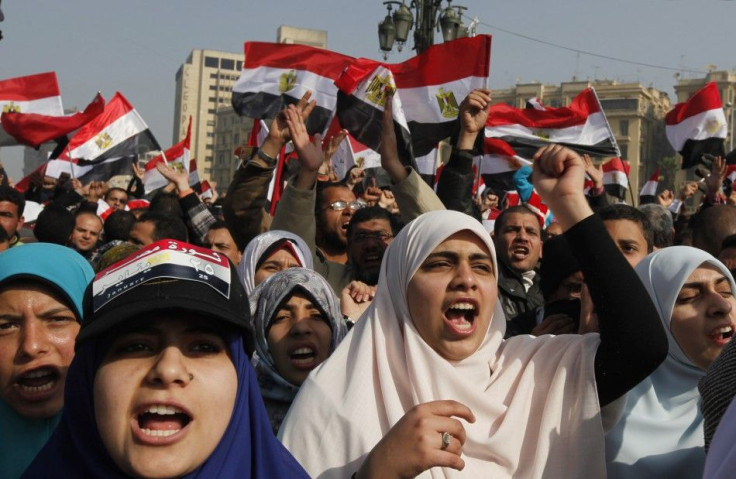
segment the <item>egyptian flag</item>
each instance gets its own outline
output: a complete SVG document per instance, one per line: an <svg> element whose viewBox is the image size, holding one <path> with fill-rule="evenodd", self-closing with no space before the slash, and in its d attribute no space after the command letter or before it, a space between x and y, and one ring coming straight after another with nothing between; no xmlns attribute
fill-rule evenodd
<svg viewBox="0 0 736 479"><path fill-rule="evenodd" d="M31 113L50 116L64 116L58 81L55 72L48 72L39 74L0 80L0 108L2 112ZM3 129L0 129L0 146L9 146L18 145L17 141Z"/></svg>
<svg viewBox="0 0 736 479"><path fill-rule="evenodd" d="M658 183L660 178L660 170L658 167L655 172L650 178L643 186L640 193L639 204L655 203L656 199Z"/></svg>
<svg viewBox="0 0 736 479"><path fill-rule="evenodd" d="M619 148L593 88L587 88L574 98L569 107L537 109L533 108L518 109L504 103L491 106L485 130L485 138L496 138L507 142L522 158L532 158L537 149L553 142L568 147L581 154L601 157L620 156Z"/></svg>
<svg viewBox="0 0 736 479"><path fill-rule="evenodd" d="M201 184L201 194L199 195L201 200L207 199L211 199L213 196L213 192L211 186L207 180L203 180Z"/></svg>
<svg viewBox="0 0 736 479"><path fill-rule="evenodd" d="M602 164L602 169L604 173L604 177L603 181L605 190L608 194L616 197L623 201L629 186L628 176L630 169L630 165L625 161L620 158L614 158Z"/></svg>
<svg viewBox="0 0 736 479"><path fill-rule="evenodd" d="M171 168L181 172L182 171L189 173L190 159L191 116L190 118L187 133L184 139L150 161L145 166L143 182L146 196L154 191L167 185L170 182L157 170L156 165L160 163L166 164Z"/></svg>
<svg viewBox="0 0 736 479"><path fill-rule="evenodd" d="M336 82L339 88L337 114L343 126L359 141L375 151L380 151L383 109L387 91L395 91L393 104L394 124L400 157L408 163L411 157L419 158L431 154L439 142L453 134L461 101L475 88L482 88L487 85L489 73L491 37L487 35L478 35L432 46L420 55L398 64L388 64L365 59L358 59L349 66Z"/></svg>
<svg viewBox="0 0 736 479"><path fill-rule="evenodd" d="M2 128L20 143L38 149L41 144L54 140L61 144L62 149L67 146L70 137L77 130L97 117L105 110L105 99L98 93L91 103L86 107L84 111L62 116L51 116L34 113L4 112L1 118Z"/></svg>
<svg viewBox="0 0 736 479"><path fill-rule="evenodd" d="M283 148L277 156L277 162L275 170L268 187L267 196L267 200L269 204L267 208L270 214L273 216L284 187L284 183L283 178L286 165L287 155L287 148L290 144ZM268 136L269 132L269 128L263 120L254 122L248 142L249 146L260 148Z"/></svg>
<svg viewBox="0 0 736 479"><path fill-rule="evenodd" d="M75 163L68 160L60 159L52 159L42 166L46 166L45 175L55 178L59 178L62 173L67 173L73 178L80 180L83 184L87 184L93 181L106 181L117 175L132 175L132 163L137 160L135 156L123 156L125 157L107 158L101 162L93 163L82 161Z"/></svg>
<svg viewBox="0 0 736 479"><path fill-rule="evenodd" d="M685 102L676 104L674 108L665 116L666 130L666 135L673 148L682 155L682 169L690 168L696 165L703 154L711 154L715 156L725 156L724 140L727 135L727 124L719 92L717 86L714 82L709 82Z"/></svg>
<svg viewBox="0 0 736 479"><path fill-rule="evenodd" d="M538 97L534 97L529 99L526 101L526 106L525 106L527 109L546 110L546 108L542 102Z"/></svg>
<svg viewBox="0 0 736 479"><path fill-rule="evenodd" d="M191 158L189 165L189 184L192 189L200 195L202 191L202 183L200 179L197 169L197 163L196 158Z"/></svg>
<svg viewBox="0 0 736 479"><path fill-rule="evenodd" d="M254 118L272 119L287 105L296 104L307 91L312 91L312 100L316 100L316 106L307 120L307 129L310 134L325 132L336 106L337 87L333 84L344 69L353 61L353 57L347 56L327 50L303 45L256 42L245 42L245 59L241 76L232 88L232 107L239 115Z"/></svg>
<svg viewBox="0 0 736 479"><path fill-rule="evenodd" d="M497 192L506 191L514 191L516 188L513 177L515 172L523 166L532 164L531 161L521 157L517 153L509 144L502 140L494 138L485 138L484 142L483 155L474 157L474 168L479 171L485 186Z"/></svg>
<svg viewBox="0 0 736 479"><path fill-rule="evenodd" d="M79 130L58 158L75 161L84 159L89 163L98 163L110 158L115 158L134 155L153 150L161 150L160 146L144 121L123 95L117 92L107 105L102 113Z"/></svg>
<svg viewBox="0 0 736 479"><path fill-rule="evenodd" d="M97 202L97 206L96 215L101 218L105 222L109 216L115 211L107 202L100 198Z"/></svg>

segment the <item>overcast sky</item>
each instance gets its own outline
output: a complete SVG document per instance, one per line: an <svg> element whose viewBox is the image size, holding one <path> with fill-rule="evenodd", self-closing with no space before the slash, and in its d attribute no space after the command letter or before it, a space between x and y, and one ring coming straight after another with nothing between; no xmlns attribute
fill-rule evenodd
<svg viewBox="0 0 736 479"><path fill-rule="evenodd" d="M328 48L351 56L381 59L376 28L387 12L379 0L272 0L263 2L227 0L194 1L190 0L7 0L1 3L5 19L0 25L4 38L0 43L0 79L56 70L65 107L85 107L99 89L108 100L118 89L133 103L164 148L171 144L172 136L175 73L192 49L207 48L241 53L245 41L274 41L279 24L328 30ZM499 0L461 0L454 2L467 7L465 23L476 16L480 21L477 32L492 34L491 87L506 88L517 82L541 81L547 83L567 82L575 75L581 79L614 79L624 82L636 81L659 88L674 98L674 75L679 69L684 77L702 77L709 64L725 70L736 70L732 28L736 13L736 1L722 0ZM0 155L14 180L20 179L20 148L3 148ZM407 47L403 54L392 54L388 61L398 62L408 58Z"/></svg>

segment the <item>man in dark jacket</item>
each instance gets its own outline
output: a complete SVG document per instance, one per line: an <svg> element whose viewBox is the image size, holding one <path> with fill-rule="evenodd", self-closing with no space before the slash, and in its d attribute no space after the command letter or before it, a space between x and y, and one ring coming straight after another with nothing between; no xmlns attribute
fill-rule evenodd
<svg viewBox="0 0 736 479"><path fill-rule="evenodd" d="M507 321L509 321L521 313L532 310L543 304L543 298L540 287L540 277L536 270L541 251L541 226L537 215L525 206L516 206L504 210L495 221L494 228L494 238L499 268L499 276L498 280L499 298L502 304Z"/></svg>

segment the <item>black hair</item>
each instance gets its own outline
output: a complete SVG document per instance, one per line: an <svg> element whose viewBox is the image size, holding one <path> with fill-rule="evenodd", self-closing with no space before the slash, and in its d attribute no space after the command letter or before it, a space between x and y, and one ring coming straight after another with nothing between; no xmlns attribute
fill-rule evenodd
<svg viewBox="0 0 736 479"><path fill-rule="evenodd" d="M162 214L158 211L151 211L149 210L141 215L136 222L150 222L154 224L153 240L157 241L161 239L173 239L185 242L188 242L188 235L187 228L183 221L179 218Z"/></svg>
<svg viewBox="0 0 736 479"><path fill-rule="evenodd" d="M25 206L25 199L21 193L17 190L9 186L4 185L0 185L0 202L7 201L16 205L18 212L18 218L24 215L23 214Z"/></svg>
<svg viewBox="0 0 736 479"><path fill-rule="evenodd" d="M183 218L183 214L178 197L175 193L168 193L160 190L151 200L149 207L149 211L159 213L163 215L179 218Z"/></svg>
<svg viewBox="0 0 736 479"><path fill-rule="evenodd" d="M736 234L733 234L728 236L722 241L720 250L722 251L725 249L729 248L736 247Z"/></svg>
<svg viewBox="0 0 736 479"><path fill-rule="evenodd" d="M390 226L392 235L397 235L402 226L403 226L397 216L389 212L385 209L379 206L372 206L359 209L354 213L350 220L347 228L346 235L349 242L356 224L376 219L386 220Z"/></svg>
<svg viewBox="0 0 736 479"><path fill-rule="evenodd" d="M603 221L628 220L638 224L647 243L647 253L653 252L654 240L653 228L647 216L641 211L629 205L623 204L611 204L600 209L596 212Z"/></svg>
<svg viewBox="0 0 736 479"><path fill-rule="evenodd" d="M530 215L537 219L537 223L540 228L540 238L542 229L541 224L536 213L535 213L525 205L517 205L508 208L502 211L496 219L494 225L494 236L499 237L505 224L506 217L510 214L517 213Z"/></svg>
<svg viewBox="0 0 736 479"><path fill-rule="evenodd" d="M344 183L338 182L317 182L316 191L315 212L315 216L318 222L321 215L322 207L322 202L325 191L330 188L344 188L350 190Z"/></svg>
<svg viewBox="0 0 736 479"><path fill-rule="evenodd" d="M130 232L136 220L135 216L131 211L118 210L120 211L115 211L108 216L104 223L104 229L105 241L108 242L116 240L127 241L130 237Z"/></svg>
<svg viewBox="0 0 736 479"><path fill-rule="evenodd" d="M106 191L103 199L104 199L106 202L108 198L110 193L117 190L117 191L121 191L126 194L126 197L128 195L127 191L125 189L118 187L113 187L111 188L110 188Z"/></svg>
<svg viewBox="0 0 736 479"><path fill-rule="evenodd" d="M39 242L44 242L58 244L63 246L67 245L69 237L72 233L75 225L75 217L69 210L58 204L54 203L50 203L38 215L33 232Z"/></svg>

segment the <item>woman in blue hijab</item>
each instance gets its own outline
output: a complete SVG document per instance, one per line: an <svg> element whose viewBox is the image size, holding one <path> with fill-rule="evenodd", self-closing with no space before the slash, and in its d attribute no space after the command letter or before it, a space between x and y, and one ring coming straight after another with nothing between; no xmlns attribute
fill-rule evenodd
<svg viewBox="0 0 736 479"><path fill-rule="evenodd" d="M68 366L74 354L74 342L80 327L83 294L93 275L93 270L86 260L69 248L53 244L35 243L10 249L0 254L0 444L0 470L5 478L18 478L51 435L60 418L64 397L64 385Z"/></svg>
<svg viewBox="0 0 736 479"><path fill-rule="evenodd" d="M64 477L183 477L188 478L307 477L304 471L272 433L248 355L252 348L252 330L248 319L246 294L227 258L215 252L171 240L162 240L97 274L85 297L85 323L77 340L77 353L68 373L66 399L67 405L57 430L23 476L27 478Z"/></svg>
<svg viewBox="0 0 736 479"><path fill-rule="evenodd" d="M669 348L666 360L648 377L626 395L622 419L606 436L607 473L609 478L621 479L647 477L702 478L705 460L703 418L699 408L700 398L698 383L710 365L731 340L736 330L736 285L730 272L721 262L702 250L685 246L675 246L656 251L648 256L634 268L657 308L668 339Z"/></svg>

